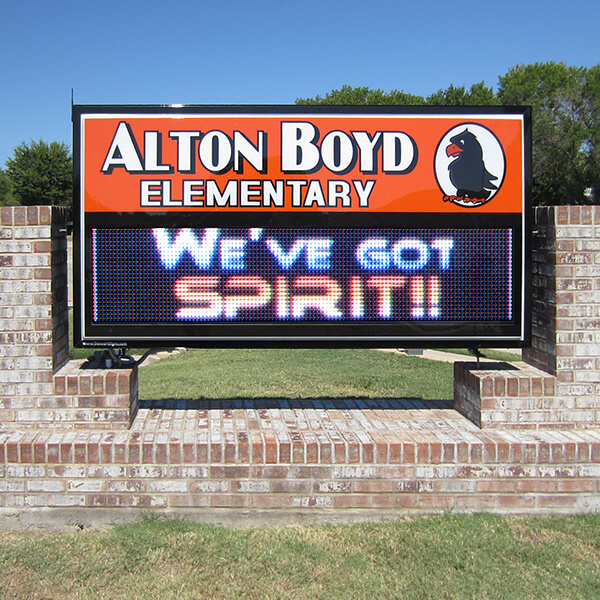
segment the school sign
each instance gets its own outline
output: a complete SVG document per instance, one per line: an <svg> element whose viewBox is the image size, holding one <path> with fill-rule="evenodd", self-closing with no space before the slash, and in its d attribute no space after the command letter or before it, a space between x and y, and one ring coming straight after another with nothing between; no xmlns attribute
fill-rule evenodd
<svg viewBox="0 0 600 600"><path fill-rule="evenodd" d="M340 346L483 345L520 346L529 339L529 259L530 113L524 108L333 107L269 106L77 106L73 107L77 219L75 237L75 340L82 345L303 345Z"/></svg>

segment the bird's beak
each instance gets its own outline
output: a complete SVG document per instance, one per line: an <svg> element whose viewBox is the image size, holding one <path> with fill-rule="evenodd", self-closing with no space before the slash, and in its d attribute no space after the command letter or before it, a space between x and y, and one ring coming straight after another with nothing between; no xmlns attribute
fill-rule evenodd
<svg viewBox="0 0 600 600"><path fill-rule="evenodd" d="M455 144L452 144L448 146L446 150L447 156L451 156L454 157L458 156L462 153L463 149L459 147Z"/></svg>

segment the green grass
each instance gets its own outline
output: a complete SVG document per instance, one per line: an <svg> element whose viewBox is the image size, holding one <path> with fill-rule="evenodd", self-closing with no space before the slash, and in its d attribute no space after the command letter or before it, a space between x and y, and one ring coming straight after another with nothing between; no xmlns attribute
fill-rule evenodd
<svg viewBox="0 0 600 600"><path fill-rule="evenodd" d="M282 398L397 398L450 399L453 394L453 364L435 363L415 357L410 357L364 349L204 349L189 351L177 357L166 358L151 366L140 370L140 398L147 400L165 399Z"/></svg>
<svg viewBox="0 0 600 600"><path fill-rule="evenodd" d="M117 526L102 532L81 532L76 534L0 533L0 598L25 600L74 599L146 600L253 599L308 599L497 600L584 600L600 598L600 517L596 515L544 518L510 518L494 515L450 515L382 523L275 529L233 529L148 516L140 522Z"/></svg>
<svg viewBox="0 0 600 600"><path fill-rule="evenodd" d="M366 349L204 349L189 351L177 357L165 359L140 371L140 398L144 400L182 399L285 398L412 398L434 400L447 400L453 397L453 368L451 364L436 363L413 356L403 356ZM94 348L71 348L71 359L85 359L94 354ZM483 350L484 356L497 360L514 360L516 355L490 350ZM128 354L143 355L148 348L128 349ZM444 349L449 352L468 354L467 349ZM72 338L72 313L69 313L69 324Z"/></svg>

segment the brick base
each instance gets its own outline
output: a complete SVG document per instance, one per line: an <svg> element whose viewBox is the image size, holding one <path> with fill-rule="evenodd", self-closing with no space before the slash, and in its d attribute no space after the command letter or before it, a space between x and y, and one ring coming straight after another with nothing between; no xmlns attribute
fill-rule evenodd
<svg viewBox="0 0 600 600"><path fill-rule="evenodd" d="M285 524L293 519L334 521L341 519L395 517L447 511L492 511L500 513L570 513L600 510L600 431L483 431L452 409L403 409L403 402L373 402L340 401L337 408L236 408L223 403L219 408L187 410L185 404L172 410L141 408L130 431L24 431L0 432L0 525L17 527L24 523L63 525L95 522L94 510L101 519L131 518L147 510L162 513L182 512L200 520L234 522L261 518L269 511L269 520ZM56 509L54 518L48 508Z"/></svg>
<svg viewBox="0 0 600 600"><path fill-rule="evenodd" d="M85 370L78 361L67 362L65 260L64 212L48 207L1 207L0 256L0 526L54 525L73 526L134 516L143 511L192 514L197 519L236 522L259 515L285 524L295 519L328 520L398 516L446 511L492 511L500 513L570 513L600 510L600 370L598 322L600 315L597 276L600 211L566 207L538 210L539 245L534 258L534 345L523 354L527 361L502 370L488 365L477 371L472 363L455 366L455 409L450 401L380 400L260 401L138 403L137 369Z"/></svg>

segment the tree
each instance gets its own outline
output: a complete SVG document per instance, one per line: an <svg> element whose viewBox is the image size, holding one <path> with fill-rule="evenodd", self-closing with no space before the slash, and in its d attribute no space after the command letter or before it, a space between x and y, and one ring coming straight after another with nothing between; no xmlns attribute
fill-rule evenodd
<svg viewBox="0 0 600 600"><path fill-rule="evenodd" d="M73 179L73 160L68 146L64 143L52 142L48 144L41 140L38 142L22 143L14 149L14 157L6 161L6 172L11 185L15 199L23 205L55 205L66 206L70 215L72 211Z"/></svg>
<svg viewBox="0 0 600 600"><path fill-rule="evenodd" d="M367 87L360 87L354 88L345 84L340 90L333 90L323 97L318 94L315 98L297 99L295 104L306 105L420 105L425 104L424 97L410 94L396 90L389 92L385 92L379 89L373 90Z"/></svg>
<svg viewBox="0 0 600 600"><path fill-rule="evenodd" d="M475 106L499 105L499 101L495 95L493 89L486 86L484 82L480 82L471 86L468 91L464 86L456 87L452 84L445 90L441 90L427 97L427 105L450 106L464 106L468 105Z"/></svg>
<svg viewBox="0 0 600 600"><path fill-rule="evenodd" d="M516 66L500 79L498 97L503 105L532 105L533 176L533 204L584 204L594 200L586 191L600 183L600 65L589 68L567 66L563 63L550 62Z"/></svg>
<svg viewBox="0 0 600 600"><path fill-rule="evenodd" d="M0 206L8 206L16 204L15 200L12 193L12 187L8 175L4 170L0 169Z"/></svg>

